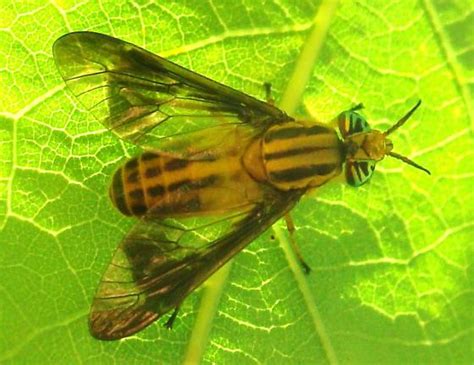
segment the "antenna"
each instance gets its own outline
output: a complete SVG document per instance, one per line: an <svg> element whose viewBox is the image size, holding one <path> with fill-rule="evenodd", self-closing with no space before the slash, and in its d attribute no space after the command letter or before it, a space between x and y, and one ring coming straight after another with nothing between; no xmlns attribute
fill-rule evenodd
<svg viewBox="0 0 474 365"><path fill-rule="evenodd" d="M400 127L407 121L420 105L421 104L421 100L419 100L414 107L405 114L407 115L404 116L396 123L385 132L384 133L385 137L386 136L392 133Z"/></svg>
<svg viewBox="0 0 474 365"><path fill-rule="evenodd" d="M412 166L425 172L429 175L431 175L431 172L427 169L419 165L413 161L404 156L394 152L388 152L387 155L400 160L411 166Z"/></svg>
<svg viewBox="0 0 474 365"><path fill-rule="evenodd" d="M419 100L402 118L386 131L383 134L387 136L392 133L404 124L411 116L421 104L421 100ZM423 171L430 175L431 175L430 171L404 156L399 154L391 151L385 153L394 158L398 159L407 164Z"/></svg>

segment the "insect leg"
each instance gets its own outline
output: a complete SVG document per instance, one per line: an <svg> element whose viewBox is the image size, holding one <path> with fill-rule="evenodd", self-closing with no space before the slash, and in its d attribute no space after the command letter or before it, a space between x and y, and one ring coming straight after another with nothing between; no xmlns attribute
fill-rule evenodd
<svg viewBox="0 0 474 365"><path fill-rule="evenodd" d="M308 264L304 261L302 257L301 252L294 238L295 227L292 219L289 213L288 213L284 216L287 227L287 228L290 234L290 242L293 250L305 274L309 274L311 270L311 269Z"/></svg>
<svg viewBox="0 0 474 365"><path fill-rule="evenodd" d="M167 329L172 329L173 325L174 322L177 316L180 306L177 306L174 310L173 312L167 321L164 325Z"/></svg>
<svg viewBox="0 0 474 365"><path fill-rule="evenodd" d="M272 94L271 87L272 87L271 83L267 82L266 81L263 85L263 86L265 90L265 98L268 104L274 105L275 104L275 100L273 99Z"/></svg>
<svg viewBox="0 0 474 365"><path fill-rule="evenodd" d="M364 105L361 103L359 103L357 104L351 108L347 110L349 112L353 112L358 111L364 109Z"/></svg>

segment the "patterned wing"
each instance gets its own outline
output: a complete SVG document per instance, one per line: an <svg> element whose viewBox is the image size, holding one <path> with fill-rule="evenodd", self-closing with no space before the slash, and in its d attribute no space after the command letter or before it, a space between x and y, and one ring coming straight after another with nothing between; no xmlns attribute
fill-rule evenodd
<svg viewBox="0 0 474 365"><path fill-rule="evenodd" d="M93 336L105 340L119 339L133 334L145 327L170 310L179 306L186 296L231 258L294 206L303 192L282 193L273 191L265 203L259 203L225 217L213 218L192 218L176 220L167 219L161 220L154 218L152 210L131 230L117 250L99 285L90 313L90 329Z"/></svg>
<svg viewBox="0 0 474 365"><path fill-rule="evenodd" d="M54 58L60 73L67 85L86 108L106 127L125 139L146 148L156 147L158 140L184 134L223 124L248 123L259 129L264 128L270 124L291 119L285 113L271 105L186 69L141 48L121 40L106 35L90 32L77 32L67 34L57 40L53 47Z"/></svg>

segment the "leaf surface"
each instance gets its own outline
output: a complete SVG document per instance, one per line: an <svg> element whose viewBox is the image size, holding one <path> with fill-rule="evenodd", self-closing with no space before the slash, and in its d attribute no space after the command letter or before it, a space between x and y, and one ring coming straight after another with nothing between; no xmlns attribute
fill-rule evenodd
<svg viewBox="0 0 474 365"><path fill-rule="evenodd" d="M341 1L332 15L326 2L271 1L259 6L251 1L226 1L118 2L89 1L25 2L3 1L0 12L0 86L0 268L0 361L7 363L178 363L196 361L204 363L386 363L473 363L473 153L474 7L468 1ZM286 230L278 223L185 302L172 332L157 324L126 340L106 343L95 340L88 334L87 313L99 279L120 240L134 222L113 210L106 192L114 169L139 150L116 139L88 114L65 89L52 60L51 45L61 34L76 30L88 30L106 33L135 43L182 65L259 98L264 98L263 82L272 82L274 97L285 105L298 105L293 114L328 122L339 112L363 101L365 114L372 126L385 129L404 114L420 97L424 102L410 122L393 137L396 150L432 170L431 178L390 158L380 163L370 183L356 190L337 181L307 196L292 213L302 253L313 271L308 277L302 274L289 250ZM325 19L329 25L327 35L316 41L309 36L325 23L314 19ZM314 64L309 56L298 62L303 47L318 54ZM305 88L303 74L311 76Z"/></svg>

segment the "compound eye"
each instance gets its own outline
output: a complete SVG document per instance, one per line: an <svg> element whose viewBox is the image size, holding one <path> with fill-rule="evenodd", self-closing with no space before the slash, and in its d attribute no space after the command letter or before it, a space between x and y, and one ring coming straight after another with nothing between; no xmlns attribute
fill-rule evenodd
<svg viewBox="0 0 474 365"><path fill-rule="evenodd" d="M375 161L347 161L345 167L345 171L346 181L349 185L354 187L358 187L364 184L369 181L372 176L375 169L376 163Z"/></svg>
<svg viewBox="0 0 474 365"><path fill-rule="evenodd" d="M349 136L354 134L367 132L371 130L371 129L365 118L359 114L353 111L346 111L341 113L338 117L338 124L341 135L345 138Z"/></svg>

